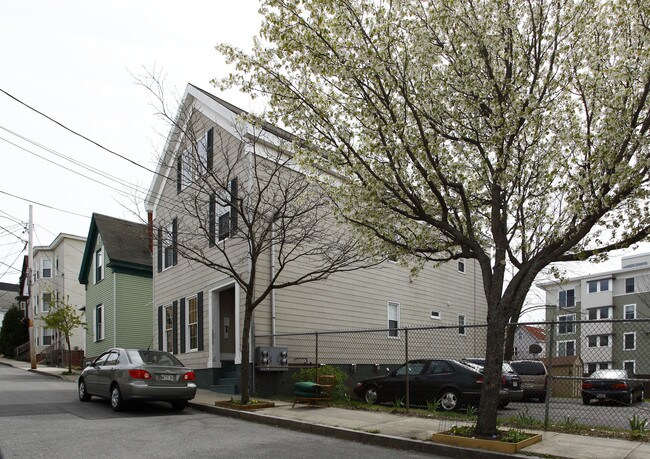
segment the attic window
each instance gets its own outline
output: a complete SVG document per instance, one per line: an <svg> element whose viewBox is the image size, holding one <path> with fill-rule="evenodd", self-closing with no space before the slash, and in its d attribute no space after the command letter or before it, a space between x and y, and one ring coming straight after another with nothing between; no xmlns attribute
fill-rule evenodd
<svg viewBox="0 0 650 459"><path fill-rule="evenodd" d="M439 320L441 319L441 315L440 311L432 310L431 313L431 319Z"/></svg>

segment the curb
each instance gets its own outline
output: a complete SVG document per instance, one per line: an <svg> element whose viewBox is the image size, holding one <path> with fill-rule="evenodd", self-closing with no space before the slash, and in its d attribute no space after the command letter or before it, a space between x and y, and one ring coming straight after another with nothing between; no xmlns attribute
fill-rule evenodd
<svg viewBox="0 0 650 459"><path fill-rule="evenodd" d="M408 439L400 437L371 433L339 427L316 424L273 416L268 414L249 412L189 402L189 407L204 412L261 424L351 441L394 449L414 451L429 454L436 454L454 458L463 459L471 458L490 459L531 458L527 455L515 454L507 454L471 448L464 448L439 444L425 441Z"/></svg>

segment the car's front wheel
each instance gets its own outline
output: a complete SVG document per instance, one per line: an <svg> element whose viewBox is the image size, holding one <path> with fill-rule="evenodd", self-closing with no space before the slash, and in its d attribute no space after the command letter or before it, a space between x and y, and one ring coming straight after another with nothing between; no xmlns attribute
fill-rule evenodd
<svg viewBox="0 0 650 459"><path fill-rule="evenodd" d="M453 389L444 389L441 393L439 399L441 408L446 411L450 411L457 410L460 405L460 399L457 391Z"/></svg>
<svg viewBox="0 0 650 459"><path fill-rule="evenodd" d="M110 400L112 409L116 411L122 411L125 407L125 403L118 385L114 384L111 389L111 395Z"/></svg>
<svg viewBox="0 0 650 459"><path fill-rule="evenodd" d="M79 400L83 402L85 402L90 401L92 397L87 391L86 385L84 380L82 379L81 379L78 384L78 392Z"/></svg>
<svg viewBox="0 0 650 459"><path fill-rule="evenodd" d="M633 391L630 391L628 397L627 404L629 405L633 405L635 398L634 400L634 396Z"/></svg>
<svg viewBox="0 0 650 459"><path fill-rule="evenodd" d="M376 386L372 385L366 388L364 392L364 399L366 403L371 404L376 404L378 401L378 390Z"/></svg>

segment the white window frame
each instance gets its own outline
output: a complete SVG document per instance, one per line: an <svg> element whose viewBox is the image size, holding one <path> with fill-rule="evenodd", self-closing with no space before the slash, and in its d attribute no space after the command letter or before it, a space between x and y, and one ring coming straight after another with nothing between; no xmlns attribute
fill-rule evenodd
<svg viewBox="0 0 650 459"><path fill-rule="evenodd" d="M558 308L571 308L575 307L576 301L575 288L565 289L559 291L558 296ZM573 292L572 300L573 298L573 304L569 305L568 302L569 295L568 294L569 291ZM564 305L562 305L562 293L564 293Z"/></svg>
<svg viewBox="0 0 650 459"><path fill-rule="evenodd" d="M590 348L595 348L612 347L612 336L609 334L600 334L598 335L591 335L587 336L587 346ZM589 338L592 338L590 337L595 337L597 338L597 342L595 346L592 346L589 342ZM607 343L606 345L602 345L600 339L603 335L607 337Z"/></svg>
<svg viewBox="0 0 650 459"><path fill-rule="evenodd" d="M574 323L570 324L571 328L571 331L567 331L561 332L559 327L562 325L567 326L566 322L573 322L577 319L575 314L570 314L566 315L561 315L557 316L557 335L568 335L576 333L576 324ZM569 318L564 320L559 320L562 318Z"/></svg>
<svg viewBox="0 0 650 459"><path fill-rule="evenodd" d="M181 191L185 189L191 185L193 178L194 174L192 164L192 152L191 148L189 148L184 150L181 154L180 163L181 169L180 173L181 183Z"/></svg>
<svg viewBox="0 0 650 459"><path fill-rule="evenodd" d="M94 276L95 278L94 283L97 284L105 278L105 271L104 254L103 247L102 247L95 251L94 260Z"/></svg>
<svg viewBox="0 0 650 459"><path fill-rule="evenodd" d="M587 281L587 293L590 294L598 293L602 292L611 291L611 279L599 279L597 280L593 280ZM592 283L596 283L596 290L592 292L589 287ZM603 290L601 284L603 281L607 281L607 289Z"/></svg>
<svg viewBox="0 0 650 459"><path fill-rule="evenodd" d="M602 307L590 308L588 310L588 319L591 320L609 320L613 318L613 308L610 306L600 306ZM596 311L596 316L595 318L591 318L591 313L592 311ZM607 317L603 317L603 311L607 311Z"/></svg>
<svg viewBox="0 0 650 459"><path fill-rule="evenodd" d="M635 351L636 349L636 332L628 332L623 334L623 350L626 351ZM634 337L633 346L632 348L627 348L626 345L626 336L629 336L627 335L631 335Z"/></svg>
<svg viewBox="0 0 650 459"><path fill-rule="evenodd" d="M162 269L163 271L170 268L174 265L173 261L174 257L174 243L173 226L173 222L171 222L163 228L163 238L162 245L163 243L162 254Z"/></svg>
<svg viewBox="0 0 650 459"><path fill-rule="evenodd" d="M172 353L173 351L173 341L174 333L173 324L174 320L173 309L173 305L169 304L163 308L163 350Z"/></svg>
<svg viewBox="0 0 650 459"><path fill-rule="evenodd" d="M105 326L106 318L105 309L104 305L101 303L95 306L93 318L93 326L94 342L104 341L105 337ZM101 322L98 323L98 311L101 311Z"/></svg>
<svg viewBox="0 0 650 459"><path fill-rule="evenodd" d="M41 312L49 312L50 308L50 303L52 300L52 294L47 292L43 292L42 294L41 292ZM50 297L50 301L46 301L45 295L49 295Z"/></svg>
<svg viewBox="0 0 650 459"><path fill-rule="evenodd" d="M41 327L41 342L43 346L49 346L53 344L54 340L54 335L53 330L49 329L45 327ZM48 343L46 343L46 338L49 338Z"/></svg>
<svg viewBox="0 0 650 459"><path fill-rule="evenodd" d="M198 351L198 300L196 296L187 299L187 302L185 310L185 326L186 328L185 333L186 349L189 351ZM193 323L191 320L191 305L194 304L195 312L195 318ZM194 332L195 344L196 345L192 346L192 330L194 326Z"/></svg>
<svg viewBox="0 0 650 459"><path fill-rule="evenodd" d="M590 362L585 364L585 368L584 369L585 373L589 374L593 373L593 371L596 371L602 369L611 369L612 367L612 363L610 362ZM594 370L590 371L589 365L593 365L595 366Z"/></svg>
<svg viewBox="0 0 650 459"><path fill-rule="evenodd" d="M400 311L401 307L399 302L391 301L387 301L387 329L388 327L387 335L389 338L396 339L400 338L399 328L400 324ZM391 322L395 322L395 327L391 326ZM393 309L394 314L390 313Z"/></svg>
<svg viewBox="0 0 650 459"><path fill-rule="evenodd" d="M46 258L41 260L41 277L44 278L52 278L52 263L50 259ZM46 275L46 270L49 270L49 275Z"/></svg>
<svg viewBox="0 0 650 459"><path fill-rule="evenodd" d="M441 312L437 310L432 310L431 313L431 319L436 320L441 320Z"/></svg>
<svg viewBox="0 0 650 459"><path fill-rule="evenodd" d="M573 356L577 355L576 342L576 340L565 340L561 341L557 341L557 355L558 357L565 356ZM573 343L573 354L567 354L566 350L566 344L568 343ZM566 353L562 354L560 353L560 349L561 345L565 345L564 352Z"/></svg>
<svg viewBox="0 0 650 459"><path fill-rule="evenodd" d="M467 262L466 258L459 258L457 261L457 271L464 274L466 273L466 266Z"/></svg>
<svg viewBox="0 0 650 459"><path fill-rule="evenodd" d="M635 277L627 277L629 278L625 278L624 283L625 293L628 294L635 293L636 291L636 284ZM629 292L627 286L628 280L632 280L632 291Z"/></svg>
<svg viewBox="0 0 650 459"><path fill-rule="evenodd" d="M458 314L458 334L461 336L466 336L466 315L464 314Z"/></svg>
<svg viewBox="0 0 650 459"><path fill-rule="evenodd" d="M208 161L207 140L207 131L202 137L197 140L197 163L193 174L195 179L200 179L201 175L207 172Z"/></svg>
<svg viewBox="0 0 650 459"><path fill-rule="evenodd" d="M627 369L625 365L631 363L632 365L632 375L635 375L636 373L636 361L634 360L624 360L623 363L623 369ZM628 376L630 376L629 374L628 372Z"/></svg>
<svg viewBox="0 0 650 459"><path fill-rule="evenodd" d="M628 304L624 305L624 319L628 320L632 320L637 318L636 311L636 304ZM627 316L628 308L632 307L632 316L634 317L628 318Z"/></svg>

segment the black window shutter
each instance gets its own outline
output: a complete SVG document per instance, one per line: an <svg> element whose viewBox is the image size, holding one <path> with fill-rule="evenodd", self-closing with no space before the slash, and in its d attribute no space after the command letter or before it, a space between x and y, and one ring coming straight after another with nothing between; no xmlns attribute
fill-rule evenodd
<svg viewBox="0 0 650 459"><path fill-rule="evenodd" d="M237 230L238 220L237 206L238 190L238 180L236 177L231 181L230 188L231 199L230 214L230 230L231 235Z"/></svg>
<svg viewBox="0 0 650 459"><path fill-rule="evenodd" d="M198 325L197 323L198 331L197 335L198 341L198 350L201 351L204 349L203 338L203 292L197 292L197 315L198 315L197 319Z"/></svg>
<svg viewBox="0 0 650 459"><path fill-rule="evenodd" d="M172 327L173 340L172 352L177 355L178 351L178 302L173 300L172 307L173 322Z"/></svg>
<svg viewBox="0 0 650 459"><path fill-rule="evenodd" d="M163 255L163 232L162 227L158 227L158 233L157 237L158 241L157 250L157 271L160 272L162 271Z"/></svg>
<svg viewBox="0 0 650 459"><path fill-rule="evenodd" d="M177 160L177 193L181 193L182 179L182 156L183 155L179 154Z"/></svg>
<svg viewBox="0 0 650 459"><path fill-rule="evenodd" d="M163 324L163 306L159 306L158 309L158 348L159 350L163 350L163 329L164 331Z"/></svg>
<svg viewBox="0 0 650 459"><path fill-rule="evenodd" d="M216 225L215 215L216 197L214 193L210 195L209 204L209 246L211 247L215 245L215 223Z"/></svg>
<svg viewBox="0 0 650 459"><path fill-rule="evenodd" d="M173 254L172 259L173 257L172 265L177 265L178 261L177 241L178 231L178 227L177 218L174 218L172 224L172 238Z"/></svg>
<svg viewBox="0 0 650 459"><path fill-rule="evenodd" d="M186 326L185 321L186 321L185 314L185 298L180 299L180 352L185 354L186 348L185 344L186 336L186 329L185 331Z"/></svg>
<svg viewBox="0 0 650 459"><path fill-rule="evenodd" d="M213 152L214 128L210 128L207 133L207 167L208 171L212 170L213 166Z"/></svg>

